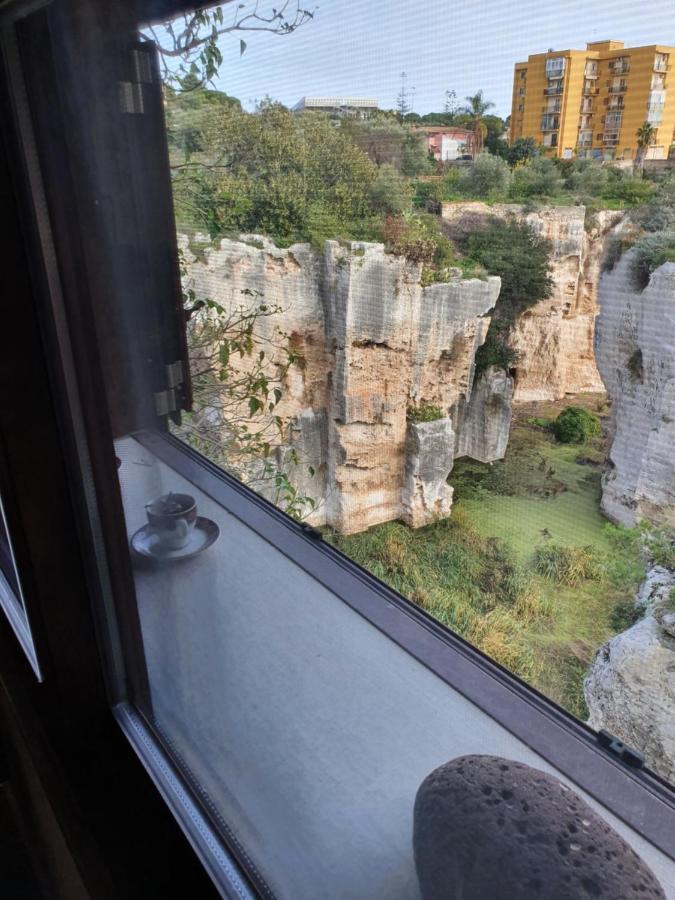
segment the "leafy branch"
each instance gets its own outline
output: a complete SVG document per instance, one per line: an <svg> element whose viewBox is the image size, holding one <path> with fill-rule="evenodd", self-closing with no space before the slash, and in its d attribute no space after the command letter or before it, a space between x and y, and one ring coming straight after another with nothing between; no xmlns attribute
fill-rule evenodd
<svg viewBox="0 0 675 900"><path fill-rule="evenodd" d="M160 25L148 25L145 30L146 36L154 41L158 49L162 68L162 77L165 84L189 90L213 81L223 60L222 54L218 44L220 37L227 35L239 35L249 32L265 32L282 36L291 34L314 17L314 10L302 8L300 0L282 0L280 6L267 11L261 8L260 0L248 3L226 0L213 8L186 13ZM247 50L247 42L239 36L240 55Z"/></svg>

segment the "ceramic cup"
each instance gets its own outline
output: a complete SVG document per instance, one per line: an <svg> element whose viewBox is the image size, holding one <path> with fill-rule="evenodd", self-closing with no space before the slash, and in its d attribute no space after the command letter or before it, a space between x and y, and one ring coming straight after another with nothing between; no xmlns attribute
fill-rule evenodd
<svg viewBox="0 0 675 900"><path fill-rule="evenodd" d="M179 493L170 493L161 496L146 505L146 512L149 524L158 537L161 545L168 550L177 550L186 546L189 540L197 518L197 508L195 499L190 495Z"/></svg>

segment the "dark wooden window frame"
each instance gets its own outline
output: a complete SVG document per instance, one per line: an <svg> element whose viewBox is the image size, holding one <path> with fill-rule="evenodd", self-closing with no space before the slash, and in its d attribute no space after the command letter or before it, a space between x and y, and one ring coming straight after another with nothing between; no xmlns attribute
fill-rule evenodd
<svg viewBox="0 0 675 900"><path fill-rule="evenodd" d="M633 769L600 744L594 732L492 661L321 540L315 531L299 525L163 430L139 435L146 447L266 539L404 649L474 703L664 852L675 857L675 834L671 826L675 807L672 788L649 771ZM101 639L108 670L114 658L120 674L108 685L118 722L212 875L222 884L228 879L216 857L221 845L213 845L213 823L190 790L189 780L171 764L170 753L148 720L138 717L136 704L149 708L140 632L135 617L133 587L110 430L100 391L102 380L93 324L90 320L75 329L62 300L50 293L49 328L53 333L48 352L61 383L61 405L76 432L70 435L69 462L71 477L80 483L81 502L79 514L87 555L98 562L92 576L96 608L112 601L120 627L120 649L110 648L106 634ZM59 275L84 309L89 286L76 271L75 261L62 251L67 242L84 252L90 237L76 216L56 247ZM71 184L52 185L51 212L60 200L69 208ZM229 886L233 896L241 896L238 888ZM49 230L49 221L43 221L42 230Z"/></svg>

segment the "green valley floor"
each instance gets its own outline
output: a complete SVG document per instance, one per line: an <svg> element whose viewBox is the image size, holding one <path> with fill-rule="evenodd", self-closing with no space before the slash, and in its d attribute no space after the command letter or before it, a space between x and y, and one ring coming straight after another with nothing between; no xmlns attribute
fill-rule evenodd
<svg viewBox="0 0 675 900"><path fill-rule="evenodd" d="M328 536L347 554L568 710L583 718L586 714L581 681L599 645L629 624L633 597L644 570L633 535L608 523L599 510L600 479L607 448L607 405L602 395L582 395L561 402L522 405L516 408L506 459L488 465L459 459L449 479L455 490L452 517L415 531L399 523L388 523L353 536ZM602 418L604 434L583 445L559 444L544 425L568 405L583 406Z"/></svg>

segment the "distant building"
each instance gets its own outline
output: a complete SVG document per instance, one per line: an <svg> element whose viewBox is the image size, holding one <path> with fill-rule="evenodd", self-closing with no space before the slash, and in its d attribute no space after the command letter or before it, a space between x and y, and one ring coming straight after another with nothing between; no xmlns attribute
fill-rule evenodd
<svg viewBox="0 0 675 900"><path fill-rule="evenodd" d="M637 152L636 130L646 121L656 127L655 137L646 154L646 159L666 159L675 137L675 86L670 84L675 47L656 45L627 49L621 41L601 41L587 44L586 50L550 51L529 56L527 61L515 64L510 140L531 137L546 147L549 155L567 158L577 156L604 159L635 159Z"/></svg>
<svg viewBox="0 0 675 900"><path fill-rule="evenodd" d="M425 134L429 152L439 161L453 161L465 156L473 156L473 131L453 126L413 126L412 131Z"/></svg>
<svg viewBox="0 0 675 900"><path fill-rule="evenodd" d="M357 117L362 118L368 118L378 110L378 99L367 98L336 96L317 96L311 97L305 96L293 108L293 112L301 112L310 110L323 111L333 118Z"/></svg>

